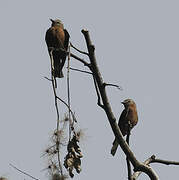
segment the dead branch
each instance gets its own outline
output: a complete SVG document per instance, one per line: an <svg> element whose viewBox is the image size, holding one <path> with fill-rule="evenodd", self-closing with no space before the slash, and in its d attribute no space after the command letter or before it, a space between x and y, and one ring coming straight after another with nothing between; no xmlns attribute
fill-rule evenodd
<svg viewBox="0 0 179 180"><path fill-rule="evenodd" d="M88 57L89 54L85 52L80 50L74 46L73 45L70 41L70 46L80 53L83 54L87 55Z"/></svg>
<svg viewBox="0 0 179 180"><path fill-rule="evenodd" d="M170 161L166 160L158 159L155 158L155 155L151 156L152 159L150 163L160 163L166 165L179 165L179 162L175 161Z"/></svg>
<svg viewBox="0 0 179 180"><path fill-rule="evenodd" d="M91 65L85 61L85 60L80 58L72 53L70 53L70 56L77 60L81 62L86 66L89 67Z"/></svg>
<svg viewBox="0 0 179 180"><path fill-rule="evenodd" d="M130 161L128 157L126 157L127 166L128 174L128 180L133 180L131 179L132 173ZM128 133L126 137L126 141L129 146L130 133L131 129L129 127Z"/></svg>
<svg viewBox="0 0 179 180"><path fill-rule="evenodd" d="M81 70L74 68L70 67L70 70L72 70L84 73L91 74L93 74L91 72L87 71Z"/></svg>
<svg viewBox="0 0 179 180"><path fill-rule="evenodd" d="M57 96L55 92L55 95L58 100L61 101L68 109L70 112L72 114L73 120L76 122L77 122L74 112L71 110L71 108L68 106L68 104L63 100L60 97ZM52 82L52 79L49 79L50 78L44 77L46 79ZM55 91L56 92L56 91Z"/></svg>
<svg viewBox="0 0 179 180"><path fill-rule="evenodd" d="M130 149L128 145L124 139L116 121L116 119L112 111L112 109L108 99L104 85L104 82L98 67L95 55L95 48L91 41L88 30L82 30L82 32L86 41L87 49L88 49L89 57L91 64L90 68L89 66L88 66L93 73L101 96L105 111L112 129L114 134L117 139L119 144L124 152L131 162L134 167L134 171L139 171L139 170L145 173L149 176L151 180L158 180L158 176L157 175L151 167L149 167L142 163L137 160L133 153Z"/></svg>
<svg viewBox="0 0 179 180"><path fill-rule="evenodd" d="M159 159L158 158L157 160L155 155L153 155L145 161L144 161L143 165L144 164L149 166L149 164L154 163L160 163L166 165L179 165L179 162L175 161L171 161ZM132 180L136 180L142 172L140 171L135 172L132 176L131 175Z"/></svg>
<svg viewBox="0 0 179 180"><path fill-rule="evenodd" d="M135 171L131 177L132 180L136 180L138 177L142 172L140 171L136 171L136 173ZM151 160L151 157L149 158L145 161L144 160L143 164L148 165Z"/></svg>
<svg viewBox="0 0 179 180"><path fill-rule="evenodd" d="M9 164L9 165L21 173L24 174L29 177L36 180L40 180L27 173L26 172L19 169L13 165L11 164Z"/></svg>
<svg viewBox="0 0 179 180"><path fill-rule="evenodd" d="M45 76L43 77L49 81L51 81L53 80Z"/></svg>
<svg viewBox="0 0 179 180"><path fill-rule="evenodd" d="M108 83L104 83L105 88L107 86L111 86L115 87L120 90L123 90L122 87L121 87L118 85Z"/></svg>
<svg viewBox="0 0 179 180"><path fill-rule="evenodd" d="M54 77L53 74L53 67L54 69L53 64L54 63L53 54L52 55L53 51L52 49L49 54L50 54L51 66L51 72L52 86L54 94L55 101L55 105L57 117L57 133L59 130L59 125L60 121L59 116L58 104L57 100L56 87L55 89L56 85L55 87L56 82ZM56 146L58 158L59 166L61 175L63 175L63 171L60 158L59 145L59 136L57 136L57 141Z"/></svg>
<svg viewBox="0 0 179 180"><path fill-rule="evenodd" d="M68 53L69 51L68 58L67 73L67 89L68 103L69 110L68 111L69 126L69 142L71 139L71 133L73 129L74 131L74 124L75 120L71 121L71 110L70 112L71 105L70 90L70 54L71 54L70 50L71 44L68 48Z"/></svg>
<svg viewBox="0 0 179 180"><path fill-rule="evenodd" d="M59 97L57 96L56 98L62 102L68 109L72 115L73 120L76 122L77 122L76 118L74 113L66 102Z"/></svg>
<svg viewBox="0 0 179 180"><path fill-rule="evenodd" d="M93 77L95 88L97 95L98 100L97 103L100 107L104 109L104 105L101 103L101 99L99 91L97 84L97 83L94 76Z"/></svg>

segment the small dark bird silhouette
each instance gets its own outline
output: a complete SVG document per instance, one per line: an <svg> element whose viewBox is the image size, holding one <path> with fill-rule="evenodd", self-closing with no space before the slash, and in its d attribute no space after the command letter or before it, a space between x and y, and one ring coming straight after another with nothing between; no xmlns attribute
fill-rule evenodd
<svg viewBox="0 0 179 180"><path fill-rule="evenodd" d="M52 48L54 48L53 53L52 51L54 62L54 71L53 73L54 77L63 78L64 76L62 70L63 67L65 63L66 58L66 54L64 51L60 51L60 49L62 49L66 51L68 50L69 38L70 37L69 34L66 29L64 29L63 23L58 19L54 20L50 19L52 22L52 23L51 27L47 30L45 38L48 49L49 55Z"/></svg>
<svg viewBox="0 0 179 180"><path fill-rule="evenodd" d="M131 129L137 124L138 120L138 118L136 106L135 102L131 99L127 99L122 102L123 106L124 104L125 109L123 110L119 119L118 125L121 131L123 136L127 135L129 131L129 129ZM111 154L114 156L116 152L118 147L118 143L116 137L114 141L113 140L113 145L111 150Z"/></svg>

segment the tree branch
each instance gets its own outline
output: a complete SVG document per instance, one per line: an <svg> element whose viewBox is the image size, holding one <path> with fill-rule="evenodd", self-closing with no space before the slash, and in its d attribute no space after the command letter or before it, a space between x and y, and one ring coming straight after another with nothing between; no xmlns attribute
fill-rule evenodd
<svg viewBox="0 0 179 180"><path fill-rule="evenodd" d="M93 74L92 73L87 71L81 70L74 68L69 67L71 68L69 69L76 71L89 74Z"/></svg>
<svg viewBox="0 0 179 180"><path fill-rule="evenodd" d="M72 53L70 53L70 56L79 61L83 63L84 65L89 67L91 65L88 63L84 60L80 58Z"/></svg>
<svg viewBox="0 0 179 180"><path fill-rule="evenodd" d="M138 161L131 150L126 142L123 138L123 136L120 130L116 121L116 119L112 111L112 109L107 96L104 86L104 82L98 67L97 64L95 55L94 50L95 52L95 48L90 39L89 32L86 30L82 30L82 32L85 38L89 55L89 57L91 64L90 68L92 71L96 80L99 91L104 105L104 109L108 118L110 124L114 134L117 139L119 144L124 152L131 162L134 167L134 171L139 171L139 170L146 173L152 180L158 180L158 177L156 173L149 167Z"/></svg>
<svg viewBox="0 0 179 180"><path fill-rule="evenodd" d="M68 109L71 113L74 121L77 122L76 118L74 113L66 102L59 97L57 95L57 99L61 101Z"/></svg>
<svg viewBox="0 0 179 180"><path fill-rule="evenodd" d="M88 57L89 54L85 52L80 50L74 46L73 45L70 41L70 46L80 53L83 54L87 55Z"/></svg>
<svg viewBox="0 0 179 180"><path fill-rule="evenodd" d="M43 77L49 81L51 81L53 80L45 76Z"/></svg>
<svg viewBox="0 0 179 180"><path fill-rule="evenodd" d="M122 87L121 87L118 85L108 83L104 83L105 88L107 86L111 86L115 87L120 90L123 90Z"/></svg>
<svg viewBox="0 0 179 180"><path fill-rule="evenodd" d="M126 157L127 166L128 174L128 180L133 180L131 179L132 173L130 161L128 157ZM126 137L126 141L129 146L130 132L131 130L129 126L128 131L128 133Z"/></svg>
<svg viewBox="0 0 179 180"><path fill-rule="evenodd" d="M40 180L36 178L25 172L19 169L13 165L12 164L8 164L15 169L20 172L33 179L38 180Z"/></svg>
<svg viewBox="0 0 179 180"><path fill-rule="evenodd" d="M93 74L93 78L96 92L98 100L97 103L102 109L104 109L104 105L101 103L101 99L100 94L98 88L97 83Z"/></svg>
<svg viewBox="0 0 179 180"><path fill-rule="evenodd" d="M136 180L138 177L142 172L141 171L138 171L134 172L134 173L131 177L132 180ZM150 163L151 159L151 157L149 158L145 161L144 160L143 164L148 165Z"/></svg>
<svg viewBox="0 0 179 180"><path fill-rule="evenodd" d="M159 163L167 165L179 165L179 162L175 161L171 161L159 159L156 159L155 155L153 155L145 161L144 162L143 164L148 165L152 163ZM140 171L135 172L132 176L131 175L132 180L136 180L138 177L142 172Z"/></svg>
<svg viewBox="0 0 179 180"><path fill-rule="evenodd" d="M152 159L150 163L159 163L167 165L179 165L179 162L175 161L170 161L166 160L158 159L155 158L155 155L151 156Z"/></svg>
<svg viewBox="0 0 179 180"><path fill-rule="evenodd" d="M50 54L51 66L51 72L52 86L54 94L55 101L55 105L57 116L57 134L59 130L59 122L60 124L59 113L57 99L56 89L55 87L56 83L53 73L54 75L53 70L54 69L53 64L54 64L53 53L52 54L53 50L51 50L49 54ZM58 153L57 152L58 158L58 163L60 170L61 175L63 175L63 171L60 158L59 145L59 136L57 136L56 148Z"/></svg>

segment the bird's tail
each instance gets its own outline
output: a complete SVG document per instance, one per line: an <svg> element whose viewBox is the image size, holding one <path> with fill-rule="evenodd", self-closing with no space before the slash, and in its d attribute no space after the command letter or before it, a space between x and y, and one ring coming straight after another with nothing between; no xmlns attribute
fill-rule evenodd
<svg viewBox="0 0 179 180"><path fill-rule="evenodd" d="M64 76L62 70L62 69L64 65L63 59L64 57L59 53L61 52L55 51L53 52L54 66L54 77L63 78Z"/></svg>
<svg viewBox="0 0 179 180"><path fill-rule="evenodd" d="M111 149L111 154L114 156L117 150L119 144L118 143L116 139L113 141L113 145Z"/></svg>
<svg viewBox="0 0 179 180"><path fill-rule="evenodd" d="M54 69L55 73L54 71L54 77L63 78L63 76L64 78L63 71L58 68L60 67L55 67L55 71Z"/></svg>

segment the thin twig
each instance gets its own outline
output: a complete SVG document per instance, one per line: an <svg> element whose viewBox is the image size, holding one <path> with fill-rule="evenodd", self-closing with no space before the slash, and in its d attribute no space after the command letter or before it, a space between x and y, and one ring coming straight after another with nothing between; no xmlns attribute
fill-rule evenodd
<svg viewBox="0 0 179 180"><path fill-rule="evenodd" d="M72 53L70 53L70 56L84 64L84 65L89 67L91 65L85 61L85 60L80 58Z"/></svg>
<svg viewBox="0 0 179 180"><path fill-rule="evenodd" d="M115 87L120 90L123 90L123 88L118 85L106 83L104 83L104 86L111 86Z"/></svg>
<svg viewBox="0 0 179 180"><path fill-rule="evenodd" d="M91 72L87 71L81 70L74 68L69 67L71 68L69 69L76 71L89 74L93 74Z"/></svg>
<svg viewBox="0 0 179 180"><path fill-rule="evenodd" d="M56 98L59 100L68 108L72 115L74 121L77 122L74 112L73 112L66 102L59 97L57 96Z"/></svg>
<svg viewBox="0 0 179 180"><path fill-rule="evenodd" d="M76 50L77 51L88 56L89 54L86 52L80 50L74 46L73 45L70 41L70 46Z"/></svg>
<svg viewBox="0 0 179 180"><path fill-rule="evenodd" d="M57 132L59 129L59 113L57 100L57 96L55 88L55 80L53 79L55 79L53 75L53 70L52 72L51 70L52 82L52 86L54 94L55 102L56 111L57 115ZM52 65L54 61L53 59L53 55L51 50L50 52L51 65L51 69L54 70L52 69L53 67Z"/></svg>
<svg viewBox="0 0 179 180"><path fill-rule="evenodd" d="M68 111L69 126L69 142L71 140L71 136L72 124L71 120L70 105L71 107L70 100L70 46L69 44L68 51L69 49L68 59L67 74L67 89L68 103L69 110Z"/></svg>
<svg viewBox="0 0 179 180"><path fill-rule="evenodd" d="M51 81L53 80L49 78L44 76L44 78L50 81Z"/></svg>
<svg viewBox="0 0 179 180"><path fill-rule="evenodd" d="M26 172L19 169L13 165L11 164L9 164L9 165L18 171L24 174L33 179L38 180L40 180L27 173Z"/></svg>
<svg viewBox="0 0 179 180"><path fill-rule="evenodd" d="M53 145L48 148L46 149L49 150L55 147L57 145ZM49 153L45 151L45 153L44 153L39 157L41 158L47 154Z"/></svg>
<svg viewBox="0 0 179 180"><path fill-rule="evenodd" d="M57 97L55 87L55 79L53 73L53 65L54 61L52 52L54 51L52 49L50 52L51 66L51 70L52 82L52 86L54 94L55 101L55 105L57 117L57 133L59 130L59 122L60 124L59 116L59 112L58 108ZM56 148L58 153L57 152L58 156L58 159L60 171L63 176L63 170L61 164L60 156L59 147L59 136L57 136Z"/></svg>

